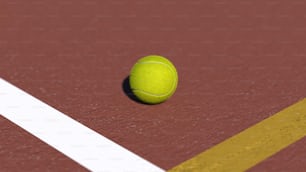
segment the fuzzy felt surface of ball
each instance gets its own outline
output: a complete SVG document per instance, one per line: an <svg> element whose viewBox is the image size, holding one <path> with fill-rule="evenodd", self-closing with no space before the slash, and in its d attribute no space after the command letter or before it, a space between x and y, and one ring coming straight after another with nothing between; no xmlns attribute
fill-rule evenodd
<svg viewBox="0 0 306 172"><path fill-rule="evenodd" d="M157 55L150 55L142 58L138 60L131 70L129 78L130 87L134 95L141 101L148 104L156 104L161 103L165 101L171 97L174 93L177 87L178 81L178 76L177 71L174 65L167 58Z"/></svg>

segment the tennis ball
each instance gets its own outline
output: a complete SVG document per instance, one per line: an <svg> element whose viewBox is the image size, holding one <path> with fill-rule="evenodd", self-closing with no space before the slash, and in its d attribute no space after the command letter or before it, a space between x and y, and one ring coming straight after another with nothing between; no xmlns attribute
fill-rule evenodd
<svg viewBox="0 0 306 172"><path fill-rule="evenodd" d="M152 104L157 104L165 101L171 97L175 91L177 87L178 79L178 75L175 67L169 60L164 57L156 55L149 55L138 60L136 64L132 68L130 73L129 80L130 86L133 93L138 99L145 103Z"/></svg>

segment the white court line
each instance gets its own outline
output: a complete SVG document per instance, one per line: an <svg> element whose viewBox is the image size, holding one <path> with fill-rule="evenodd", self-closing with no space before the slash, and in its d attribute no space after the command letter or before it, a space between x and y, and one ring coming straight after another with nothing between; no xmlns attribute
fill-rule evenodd
<svg viewBox="0 0 306 172"><path fill-rule="evenodd" d="M110 172L163 172L166 171L154 165L103 136L85 126L46 104L0 78L0 114L9 120L43 141L64 154L91 171Z"/></svg>

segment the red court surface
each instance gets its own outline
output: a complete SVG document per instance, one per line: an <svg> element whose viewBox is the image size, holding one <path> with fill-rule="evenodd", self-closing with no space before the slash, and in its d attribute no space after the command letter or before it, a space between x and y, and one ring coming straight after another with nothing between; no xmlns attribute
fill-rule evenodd
<svg viewBox="0 0 306 172"><path fill-rule="evenodd" d="M65 0L59 1L37 0L20 1L14 0L0 0L0 77L19 87L78 121L162 168L167 170L187 160L260 121L306 97L306 33L306 1L297 0L265 1L226 0L210 1L203 0L193 1L117 1L99 0L85 1L77 0L71 1ZM0 121L0 171L85 171L87 170L1 116ZM176 93L165 103L151 106L138 103L130 99L123 91L123 82L136 60L150 54L158 54L169 58L177 67L179 82ZM250 169L250 171L303 171L305 164L306 139L304 138Z"/></svg>

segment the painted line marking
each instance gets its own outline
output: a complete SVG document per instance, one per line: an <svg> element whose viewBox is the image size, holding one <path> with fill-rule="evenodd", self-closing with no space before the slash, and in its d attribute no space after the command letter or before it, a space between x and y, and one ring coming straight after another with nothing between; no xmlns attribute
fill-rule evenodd
<svg viewBox="0 0 306 172"><path fill-rule="evenodd" d="M244 171L250 168L283 149L306 136L306 99L303 99L295 104L258 123L243 131L226 140L188 160L168 171L169 172L219 172L223 171L230 172L235 172Z"/></svg>
<svg viewBox="0 0 306 172"><path fill-rule="evenodd" d="M96 132L69 117L32 96L0 78L0 114L6 118L46 143L64 154L91 171L110 172L164 172L164 170L156 166L117 144Z"/></svg>

